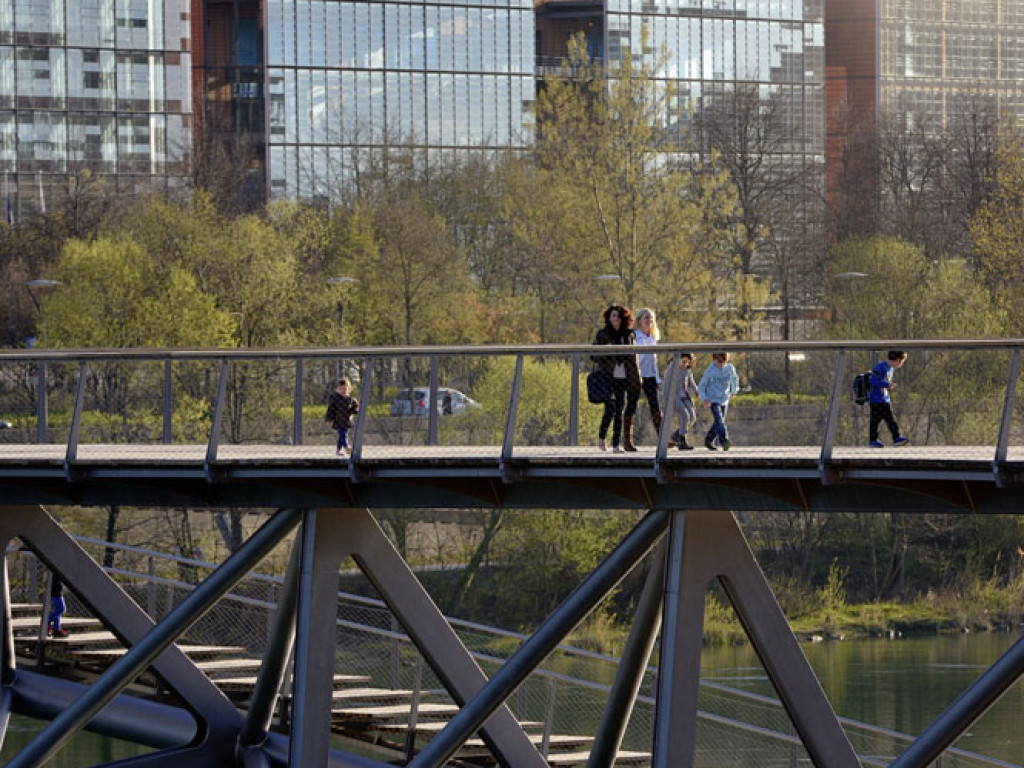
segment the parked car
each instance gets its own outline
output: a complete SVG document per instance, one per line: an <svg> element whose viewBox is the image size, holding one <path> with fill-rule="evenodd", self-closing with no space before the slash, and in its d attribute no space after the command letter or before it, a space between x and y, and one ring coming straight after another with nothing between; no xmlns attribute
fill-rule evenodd
<svg viewBox="0 0 1024 768"><path fill-rule="evenodd" d="M418 388L400 390L392 402L390 412L392 416L426 415L428 413L429 387L416 387ZM438 400L436 406L438 414L457 414L471 408L480 408L479 403L458 390L444 387L439 387L437 391Z"/></svg>
<svg viewBox="0 0 1024 768"><path fill-rule="evenodd" d="M14 425L10 422L5 420L0 420L0 430L7 429L12 429Z"/></svg>

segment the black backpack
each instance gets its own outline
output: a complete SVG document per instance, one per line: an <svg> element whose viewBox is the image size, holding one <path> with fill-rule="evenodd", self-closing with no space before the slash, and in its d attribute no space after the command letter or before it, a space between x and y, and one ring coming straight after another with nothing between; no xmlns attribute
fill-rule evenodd
<svg viewBox="0 0 1024 768"><path fill-rule="evenodd" d="M867 371L854 377L852 384L853 402L858 405L862 405L868 401L871 388L871 381L872 371Z"/></svg>

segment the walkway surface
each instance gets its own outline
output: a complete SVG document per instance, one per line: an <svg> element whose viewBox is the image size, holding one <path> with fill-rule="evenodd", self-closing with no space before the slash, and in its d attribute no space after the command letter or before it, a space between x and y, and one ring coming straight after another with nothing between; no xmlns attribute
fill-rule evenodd
<svg viewBox="0 0 1024 768"><path fill-rule="evenodd" d="M1020 512L1024 507L1024 446L1011 446L997 473L992 446L836 447L830 460L822 465L819 446L734 446L730 451L672 450L659 462L654 447L644 446L634 453L614 453L587 446L518 447L503 460L500 446L423 446L367 445L357 460L336 456L330 445L222 445L212 462L204 445L150 445L82 444L70 462L63 444L0 445L0 503L160 504L340 507L385 505L403 507L554 506L612 508L661 506L679 508L863 510L936 510L936 501L954 511Z"/></svg>

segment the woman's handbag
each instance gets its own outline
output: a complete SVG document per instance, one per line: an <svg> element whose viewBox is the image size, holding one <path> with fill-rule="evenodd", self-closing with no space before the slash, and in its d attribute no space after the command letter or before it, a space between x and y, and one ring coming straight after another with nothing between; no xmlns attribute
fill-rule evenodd
<svg viewBox="0 0 1024 768"><path fill-rule="evenodd" d="M595 369L587 375L586 382L588 399L590 403L597 404L602 404L606 402L610 399L612 392L611 380L609 375L606 371L599 369Z"/></svg>

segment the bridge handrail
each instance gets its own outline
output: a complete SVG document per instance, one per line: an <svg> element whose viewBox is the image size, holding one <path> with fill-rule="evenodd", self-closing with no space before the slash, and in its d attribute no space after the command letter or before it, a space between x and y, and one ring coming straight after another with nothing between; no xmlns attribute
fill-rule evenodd
<svg viewBox="0 0 1024 768"><path fill-rule="evenodd" d="M464 356L557 355L599 355L604 356L638 354L637 347L596 346L589 344L534 344L530 345L454 345L282 348L247 349L233 348L199 349L147 348L103 349L0 349L0 363L26 362L135 361L192 360L278 360L399 357ZM907 339L766 341L723 341L661 342L654 352L700 352L837 351L842 349L868 351L895 348L909 350L947 349L968 350L991 349L1010 349L1024 345L1024 338L984 338L980 339Z"/></svg>

